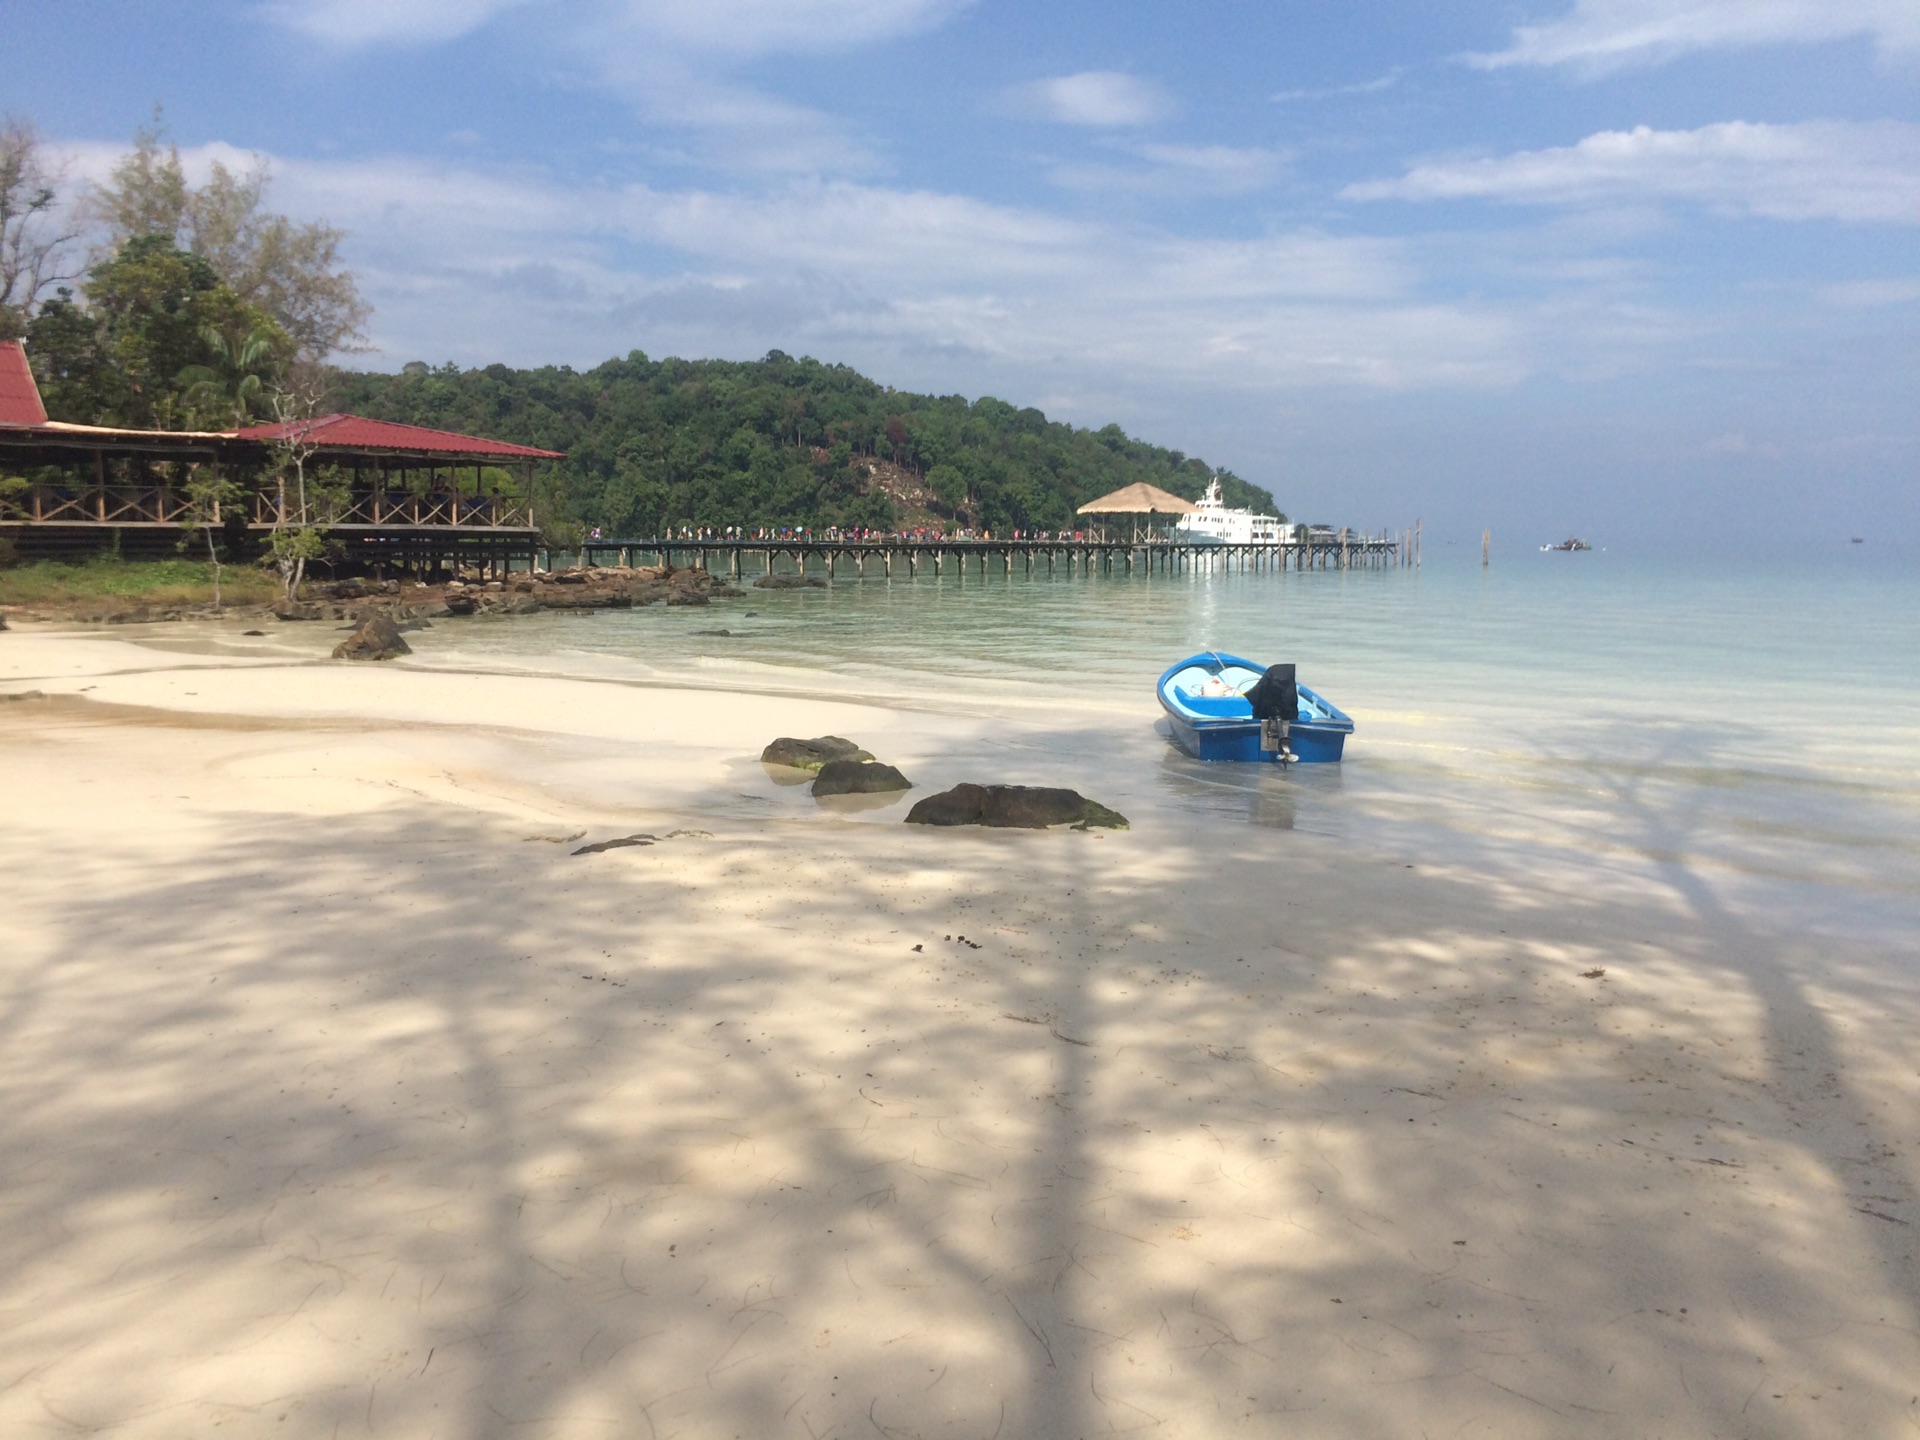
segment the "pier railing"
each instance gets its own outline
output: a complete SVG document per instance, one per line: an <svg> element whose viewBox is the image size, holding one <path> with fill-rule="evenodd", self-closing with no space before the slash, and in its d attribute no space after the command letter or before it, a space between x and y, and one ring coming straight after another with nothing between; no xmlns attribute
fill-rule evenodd
<svg viewBox="0 0 1920 1440"><path fill-rule="evenodd" d="M54 526L165 527L194 524L192 508L185 493L168 485L61 486L35 483L0 502L0 522ZM515 497L434 492L355 490L335 506L317 512L322 527L490 529L532 529L530 502ZM249 491L236 504L253 528L269 528L282 524L281 498L275 489Z"/></svg>
<svg viewBox="0 0 1920 1440"><path fill-rule="evenodd" d="M691 564L737 577L749 573L774 573L784 560L795 572L805 572L810 564L833 578L846 566L853 574L914 575L928 571L942 576L951 565L960 576L975 568L981 573L1069 574L1176 573L1199 571L1271 572L1392 567L1415 563L1417 556L1409 537L1379 537L1338 532L1280 544L1195 544L1163 541L1023 540L878 537L856 540L812 538L597 538L584 541L578 554L586 565Z"/></svg>

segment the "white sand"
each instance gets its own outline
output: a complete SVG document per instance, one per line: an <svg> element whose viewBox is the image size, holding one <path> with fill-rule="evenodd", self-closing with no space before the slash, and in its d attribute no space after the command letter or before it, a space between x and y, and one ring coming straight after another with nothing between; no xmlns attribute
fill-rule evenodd
<svg viewBox="0 0 1920 1440"><path fill-rule="evenodd" d="M380 1437L877 1436L1911 1436L1920 1433L1919 986L1871 946L1766 930L1686 872L1488 874L1336 848L1305 834L1143 815L1128 834L942 832L811 813L751 762L774 734L847 733L891 760L927 757L969 725L867 707L530 678L193 657L98 636L0 635L0 690L55 697L0 705L5 944L0 967L0 1435ZM709 831L578 858L572 840Z"/></svg>

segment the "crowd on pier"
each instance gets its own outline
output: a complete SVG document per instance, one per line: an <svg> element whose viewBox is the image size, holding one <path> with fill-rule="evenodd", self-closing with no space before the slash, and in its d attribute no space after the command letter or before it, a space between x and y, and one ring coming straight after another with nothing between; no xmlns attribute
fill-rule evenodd
<svg viewBox="0 0 1920 1440"><path fill-rule="evenodd" d="M957 528L948 530L920 527L890 531L867 527L745 526L681 526L671 527L665 539L690 542L737 543L768 542L858 544L932 544L955 541L979 540L1083 542L1094 538L1086 531L1051 531L1017 527L997 534L990 529ZM604 539L600 527L593 527L588 537L595 542Z"/></svg>

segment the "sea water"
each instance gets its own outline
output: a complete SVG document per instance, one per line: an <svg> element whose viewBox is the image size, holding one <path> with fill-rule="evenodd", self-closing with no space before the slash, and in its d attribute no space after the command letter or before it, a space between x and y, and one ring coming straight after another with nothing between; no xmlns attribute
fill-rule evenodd
<svg viewBox="0 0 1920 1440"><path fill-rule="evenodd" d="M1202 568L1174 575L980 574L835 580L828 588L760 592L704 608L621 611L444 625L415 637L420 662L590 675L612 681L857 700L953 717L951 752L917 761L920 788L963 780L1072 785L1130 815L1139 834L1169 825L1229 840L1237 828L1284 828L1357 854L1469 866L1519 877L1556 865L1590 883L1669 872L1747 912L1899 942L1920 928L1920 569L1853 552L1823 563L1654 562L1599 552L1480 557L1442 552L1418 568L1271 573ZM1171 662L1206 648L1299 665L1300 678L1356 720L1340 766L1200 765L1172 746L1153 686ZM783 797L794 814L805 812L804 790Z"/></svg>

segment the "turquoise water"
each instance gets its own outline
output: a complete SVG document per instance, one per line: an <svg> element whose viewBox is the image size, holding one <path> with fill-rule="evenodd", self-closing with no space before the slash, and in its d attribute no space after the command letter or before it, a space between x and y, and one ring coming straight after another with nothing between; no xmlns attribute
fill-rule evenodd
<svg viewBox="0 0 1920 1440"><path fill-rule="evenodd" d="M1820 568L1654 565L1599 553L1506 556L1484 571L1474 557L1431 559L1423 569L1307 574L844 579L823 590L760 592L709 607L444 625L420 636L420 658L747 691L855 697L956 718L951 753L919 761L932 782L963 778L1074 784L1152 825L1287 827L1362 851L1513 871L1564 861L1598 882L1679 865L1732 903L1798 923L1899 936L1920 925L1920 573L1855 556ZM1206 647L1299 663L1301 679L1354 715L1358 728L1338 769L1199 766L1168 745L1151 686L1171 661Z"/></svg>

